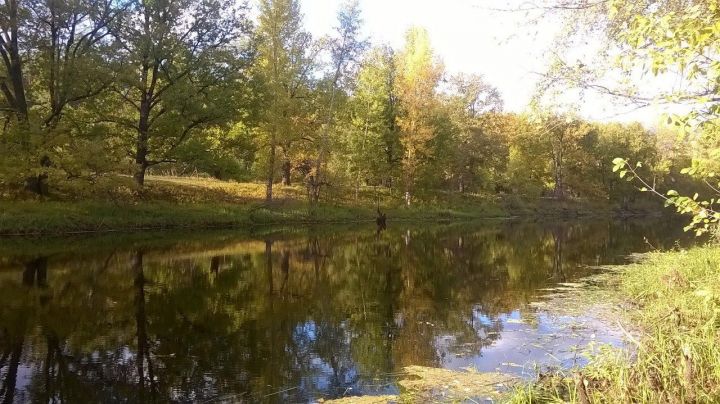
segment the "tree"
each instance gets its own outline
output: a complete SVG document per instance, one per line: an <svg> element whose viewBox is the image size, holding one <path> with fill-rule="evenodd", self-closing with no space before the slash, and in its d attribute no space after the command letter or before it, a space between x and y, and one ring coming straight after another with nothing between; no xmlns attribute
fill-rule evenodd
<svg viewBox="0 0 720 404"><path fill-rule="evenodd" d="M261 0L258 33L258 58L256 69L264 84L265 97L264 112L260 129L267 135L268 158L267 159L266 198L268 202L272 200L276 166L276 153L279 145L284 145L286 159L288 180L289 180L289 149L293 141L297 140L300 134L295 130L294 123L305 118L306 111L304 104L309 96L311 77L313 73L315 54L311 36L303 30L299 2L295 0Z"/></svg>
<svg viewBox="0 0 720 404"><path fill-rule="evenodd" d="M80 138L88 135L69 125L62 125L62 118L70 109L77 110L86 102L98 96L108 88L111 78L108 72L108 58L114 47L109 37L109 27L124 10L124 2L79 0L66 2L31 0L24 1L6 0L3 5L4 12L0 14L0 90L3 102L0 106L0 111L6 116L2 131L6 148L9 171L19 171L18 177L25 179L27 189L44 194L49 167L68 170L68 155L83 149L72 145ZM77 173L67 172L69 178Z"/></svg>
<svg viewBox="0 0 720 404"><path fill-rule="evenodd" d="M348 0L341 8L338 14L338 24L335 29L335 36L329 39L329 47L332 63L332 69L326 81L328 100L324 120L318 141L318 152L313 172L308 176L310 202L317 203L319 199L321 188L325 181L324 167L327 162L330 151L329 135L334 123L338 100L338 93L343 85L348 86L343 80L349 81L353 66L366 46L365 41L360 38L361 21L359 4L357 0Z"/></svg>
<svg viewBox="0 0 720 404"><path fill-rule="evenodd" d="M112 35L120 46L114 65L116 79L112 88L114 98L103 113L106 121L113 123L121 135L125 148L136 164L133 176L138 186L143 186L147 169L160 163L177 161L173 153L178 147L204 128L223 123L232 118L237 104L234 100L246 60L242 41L249 27L245 15L246 5L228 0L200 0L156 1L132 0L123 18L112 26Z"/></svg>
<svg viewBox="0 0 720 404"><path fill-rule="evenodd" d="M395 108L396 98L394 91L394 63L392 50L387 47L376 47L369 52L364 59L359 70L353 96L349 102L349 122L345 130L343 156L342 160L347 163L347 169L357 188L363 180L377 184L392 184L398 165L401 153L396 122Z"/></svg>
<svg viewBox="0 0 720 404"><path fill-rule="evenodd" d="M584 195L601 198L620 203L622 208L629 209L629 203L634 200L637 195L632 185L618 178L611 171L613 157L622 154L645 162L648 168L652 168L653 181L662 181L667 172L663 165L682 156L675 152L663 161L659 157L658 133L647 130L639 123L626 124L616 123L592 123L590 130L580 141L580 157L582 158L568 174L573 187Z"/></svg>
<svg viewBox="0 0 720 404"><path fill-rule="evenodd" d="M433 114L437 103L436 88L442 75L443 69L441 64L436 60L431 47L428 32L424 29L416 27L410 29L406 34L406 40L404 48L400 51L397 57L397 76L395 81L398 98L398 117L397 121L404 152L403 162L404 180L406 191L410 192L413 188L417 173L422 163L427 160L432 152L430 148L435 132L432 124Z"/></svg>
<svg viewBox="0 0 720 404"><path fill-rule="evenodd" d="M475 182L489 182L497 179L497 174L507 162L507 138L503 138L504 132L497 126L502 124L502 117L496 114L502 110L502 100L497 89L488 84L482 76L474 74L470 75L460 73L449 78L450 92L442 102L452 122L452 145L448 163L451 168L450 176L458 192L463 192Z"/></svg>
<svg viewBox="0 0 720 404"><path fill-rule="evenodd" d="M580 121L569 117L561 117L553 116L542 120L542 125L540 129L540 134L544 136L549 145L551 160L551 166L553 178L553 189L552 193L555 198L562 199L567 196L568 186L566 179L569 164L579 151L579 140L588 133L589 129L587 125Z"/></svg>

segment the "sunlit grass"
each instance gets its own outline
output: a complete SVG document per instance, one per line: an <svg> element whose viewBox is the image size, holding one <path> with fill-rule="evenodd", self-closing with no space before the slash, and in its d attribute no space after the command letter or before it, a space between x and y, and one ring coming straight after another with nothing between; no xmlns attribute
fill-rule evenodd
<svg viewBox="0 0 720 404"><path fill-rule="evenodd" d="M623 351L608 349L593 358L587 367L569 372L543 375L537 383L518 390L511 400L516 403L551 402L609 403L626 402L720 402L720 247L713 246L683 251L652 254L643 262L625 267L618 277L618 295L635 305L628 313L639 330L638 335L628 338L631 349Z"/></svg>
<svg viewBox="0 0 720 404"><path fill-rule="evenodd" d="M258 182L242 183L199 177L148 176L144 188L138 188L129 176L104 177L91 184L75 182L57 185L50 196L42 199L30 195L0 202L0 234L38 234L98 231L210 227L232 227L265 224L365 221L375 220L378 208L387 215L389 221L406 220L466 220L475 218L504 217L516 215L575 216L610 212L609 206L596 206L583 201L568 201L534 200L485 194L430 191L412 195L410 207L406 205L403 192L398 189L368 186L357 187L328 186L323 189L320 204L309 204L306 189L302 184L287 186L276 184L273 190L273 202L267 203L265 199L265 184Z"/></svg>

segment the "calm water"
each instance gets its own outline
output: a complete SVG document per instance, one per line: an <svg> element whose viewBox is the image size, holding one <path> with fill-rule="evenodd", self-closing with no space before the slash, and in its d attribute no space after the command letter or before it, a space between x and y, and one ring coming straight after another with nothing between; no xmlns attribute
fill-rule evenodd
<svg viewBox="0 0 720 404"><path fill-rule="evenodd" d="M593 266L621 262L628 253L691 243L678 224L646 220L543 223L504 221L457 225L412 225L391 223L388 230L378 234L373 227L337 228L298 228L252 235L234 232L144 235L43 240L0 239L0 402L204 401L266 401L303 402L351 394L375 394L396 392L396 374L406 365L493 370L528 376L536 366L573 366L580 358L575 347L595 340L617 344L617 336L591 316L578 318L554 317L533 304L550 288L595 273Z"/></svg>

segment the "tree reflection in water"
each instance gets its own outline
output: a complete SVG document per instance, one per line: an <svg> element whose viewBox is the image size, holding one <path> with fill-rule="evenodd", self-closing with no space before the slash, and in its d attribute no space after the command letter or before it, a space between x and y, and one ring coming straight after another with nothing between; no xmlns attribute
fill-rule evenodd
<svg viewBox="0 0 720 404"><path fill-rule="evenodd" d="M645 236L656 246L670 246L677 236L666 227L644 222L535 223L503 222L456 226L390 227L380 233L374 226L354 230L308 229L303 235L276 233L259 240L250 237L211 233L191 240L180 237L153 244L115 240L106 244L75 243L76 248L50 250L41 243L0 258L0 402L45 401L101 402L114 401L194 401L222 397L234 400L266 401L305 400L349 394L393 391L393 374L406 365L453 366L457 357L469 355L475 363L492 369L498 364L482 362L485 354L504 338L509 314L532 320L536 313L528 304L544 288L592 273L591 265L617 262L627 253L646 250Z"/></svg>

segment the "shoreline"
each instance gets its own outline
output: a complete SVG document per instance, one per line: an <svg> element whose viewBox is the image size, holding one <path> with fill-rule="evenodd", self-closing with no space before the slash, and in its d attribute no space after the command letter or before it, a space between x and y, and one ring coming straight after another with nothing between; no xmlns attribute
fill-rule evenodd
<svg viewBox="0 0 720 404"><path fill-rule="evenodd" d="M710 245L681 250L647 253L637 262L608 268L606 278L601 288L606 297L623 305L624 314L615 319L633 331L626 333L627 349L608 349L591 357L586 367L544 373L536 380L518 388L508 399L514 403L554 402L713 402L720 399L720 344L717 337L718 333L717 313L720 309L720 247ZM585 297L592 298L594 292L588 290Z"/></svg>
<svg viewBox="0 0 720 404"><path fill-rule="evenodd" d="M211 203L185 204L161 202L152 202L122 205L100 201L80 202L51 201L47 202L24 201L20 202L0 202L0 238L23 237L65 236L89 234L130 233L153 231L228 229L289 225L319 225L373 223L376 217L374 210L364 206L350 206L323 204L311 211L306 204L283 205L271 207L253 204L215 204ZM652 212L615 211L608 207L599 208L578 204L569 208L564 200L562 205L553 210L521 209L516 211L495 205L465 207L461 209L429 207L420 205L412 208L393 208L384 210L390 222L431 222L438 223L468 220L511 219L575 219L609 217L622 218L651 216Z"/></svg>

